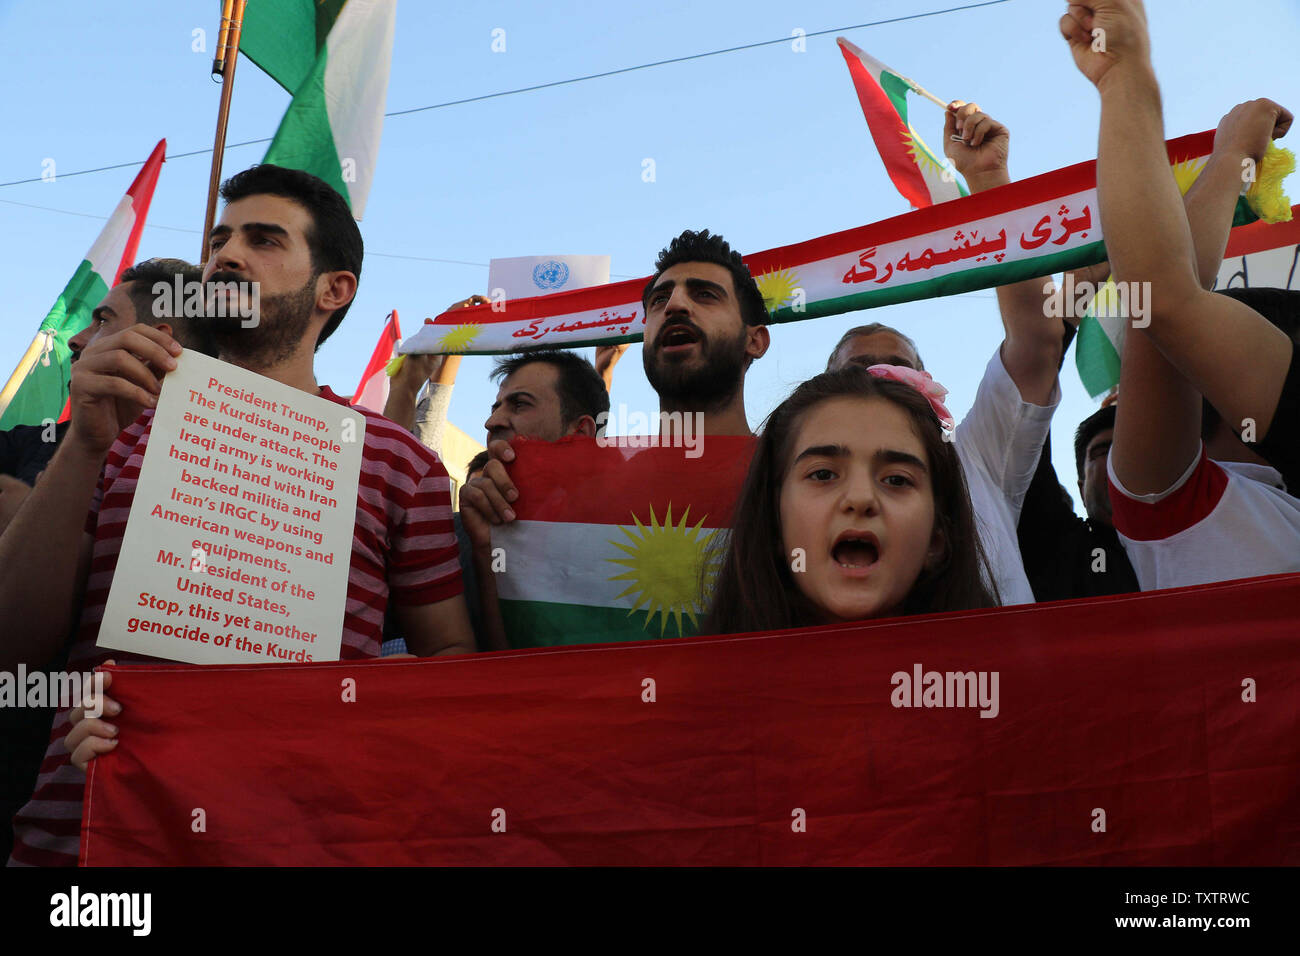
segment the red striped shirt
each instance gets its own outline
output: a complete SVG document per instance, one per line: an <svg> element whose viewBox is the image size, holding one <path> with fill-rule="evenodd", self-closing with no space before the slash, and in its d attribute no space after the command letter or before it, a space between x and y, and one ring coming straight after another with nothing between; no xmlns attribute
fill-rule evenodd
<svg viewBox="0 0 1300 956"><path fill-rule="evenodd" d="M456 538L453 530L450 479L438 456L395 423L367 409L354 408L366 416L366 425L342 636L341 659L379 657L385 613L389 600L402 605L425 605L453 597L463 591ZM92 558L76 637L66 670L86 672L111 658L120 663L148 663L155 659L98 647L96 642L152 424L152 408L121 433L107 456L87 517L86 531L94 536ZM53 722L50 740L32 798L14 818L13 863L31 865L77 865L85 774L73 766L62 742L68 731L68 711L61 708ZM346 407L348 403L323 386L321 397Z"/></svg>

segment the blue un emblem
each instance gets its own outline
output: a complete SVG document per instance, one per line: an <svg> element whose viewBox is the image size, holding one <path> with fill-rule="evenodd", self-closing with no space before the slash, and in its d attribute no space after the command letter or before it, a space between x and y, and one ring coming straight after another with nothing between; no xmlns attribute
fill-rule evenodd
<svg viewBox="0 0 1300 956"><path fill-rule="evenodd" d="M541 289L557 289L565 285L570 275L570 270L567 264L554 260L549 260L534 267L533 278L537 287Z"/></svg>

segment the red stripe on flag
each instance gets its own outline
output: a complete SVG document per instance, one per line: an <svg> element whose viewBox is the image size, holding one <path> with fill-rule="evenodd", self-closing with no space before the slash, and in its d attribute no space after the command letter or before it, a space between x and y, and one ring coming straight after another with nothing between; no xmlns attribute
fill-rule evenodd
<svg viewBox="0 0 1300 956"><path fill-rule="evenodd" d="M606 443L622 443L601 447L593 437L577 436L552 442L518 439L511 443L517 457L508 467L516 479L519 498L511 505L519 519L527 520L632 526L634 513L644 524L653 508L655 518L662 524L671 504L674 524L678 524L690 505L689 528L707 516L705 528L730 527L734 505L756 443L753 438L741 436L700 436L697 458L686 455L694 450L678 447L643 447L649 436L631 439L607 438Z"/></svg>
<svg viewBox="0 0 1300 956"><path fill-rule="evenodd" d="M1224 258L1229 258L1277 248L1289 245L1300 245L1300 205L1292 207L1292 218L1289 222L1267 223L1262 220L1232 229L1226 249Z"/></svg>
<svg viewBox="0 0 1300 956"><path fill-rule="evenodd" d="M401 337L397 311L393 310L389 315L356 390L349 404L355 407L364 407L381 414L387 399L388 387L386 367L393 357L396 346Z"/></svg>
<svg viewBox="0 0 1300 956"><path fill-rule="evenodd" d="M871 75L857 55L851 51L845 40L839 38L838 43L847 65L862 109L873 139L891 180L902 195L916 208L924 208L932 205L927 185L917 165L904 144L909 138L909 132L888 96Z"/></svg>
<svg viewBox="0 0 1300 956"><path fill-rule="evenodd" d="M131 198L134 215L134 222L117 269L109 283L110 287L115 286L122 272L127 268L134 264L141 233L145 223L162 164L165 162L166 140L162 139L156 145L127 192Z"/></svg>

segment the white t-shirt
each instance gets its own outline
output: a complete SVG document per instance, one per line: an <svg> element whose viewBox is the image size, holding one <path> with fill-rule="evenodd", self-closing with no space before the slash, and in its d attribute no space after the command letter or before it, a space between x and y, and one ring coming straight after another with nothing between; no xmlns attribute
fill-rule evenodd
<svg viewBox="0 0 1300 956"><path fill-rule="evenodd" d="M1143 591L1193 585L1300 570L1300 500L1287 493L1279 471L1262 464L1211 461L1202 448L1194 462L1168 490L1152 495L1132 495L1116 478L1111 459L1108 470L1114 524Z"/></svg>
<svg viewBox="0 0 1300 956"><path fill-rule="evenodd" d="M1059 383L1054 383L1049 405L1039 406L1024 401L1001 360L1000 345L988 364L970 411L956 429L954 441L967 483L980 539L989 562L1003 605L1033 603L1035 599L1024 569L1017 536L1017 526L1024 498L1034 476L1054 412L1061 399Z"/></svg>

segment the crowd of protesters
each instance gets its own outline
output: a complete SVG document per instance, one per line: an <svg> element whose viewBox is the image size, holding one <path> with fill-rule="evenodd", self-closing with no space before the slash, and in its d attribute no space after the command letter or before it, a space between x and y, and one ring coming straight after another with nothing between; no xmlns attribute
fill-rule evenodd
<svg viewBox="0 0 1300 956"><path fill-rule="evenodd" d="M752 453L716 575L700 598L704 633L720 634L1118 594L1300 570L1300 465L1299 292L1264 289L1211 292L1231 226L1242 160L1255 160L1291 125L1290 113L1266 99L1243 104L1222 119L1207 169L1183 198L1168 167L1157 87L1139 5L1123 2L1073 5L1060 23L1077 65L1101 92L1098 196L1109 260L1080 276L1150 284L1151 321L1125 335L1118 393L1071 431L1084 516L1077 515L1051 464L1050 435L1062 358L1075 329L1050 302L1062 293L1039 277L997 290L1005 338L988 361L969 413L957 424L944 405L943 369L928 370L911 339L880 322L851 328L826 358L826 370L797 386L753 434L744 410L745 373L772 345L764 299L739 254L709 230L683 232L662 249L645 292L644 371L665 412L699 415L703 434L752 437ZM69 425L19 428L0 437L0 605L13 622L0 649L0 665L89 670L115 657L124 664L148 659L100 649L96 639L164 376L185 348L196 349L331 402L347 403L315 379L313 355L344 318L361 274L363 240L342 196L307 173L262 165L237 174L221 187L225 204L203 271L176 260L152 260L127 271L74 342ZM621 345L597 349L597 362L547 347L505 358L496 365L497 399L484 413L488 450L470 463L456 512L439 448L459 356L410 356L393 381L384 416L368 410L342 638L344 660L398 653L426 657L512 647L499 610L492 560L493 530L516 519L515 439L551 442L600 436ZM75 864L87 762L116 748L119 703L108 697L100 719L76 707L47 713L35 752L32 725L6 727L6 814L14 809L14 864ZM152 282L182 280L260 282L262 319L255 327L158 315L151 306ZM973 104L954 102L947 117L947 152L975 192L1007 184L1007 130ZM1106 53L1096 51L1092 33L1106 29ZM807 562L795 571L786 557L798 551Z"/></svg>

